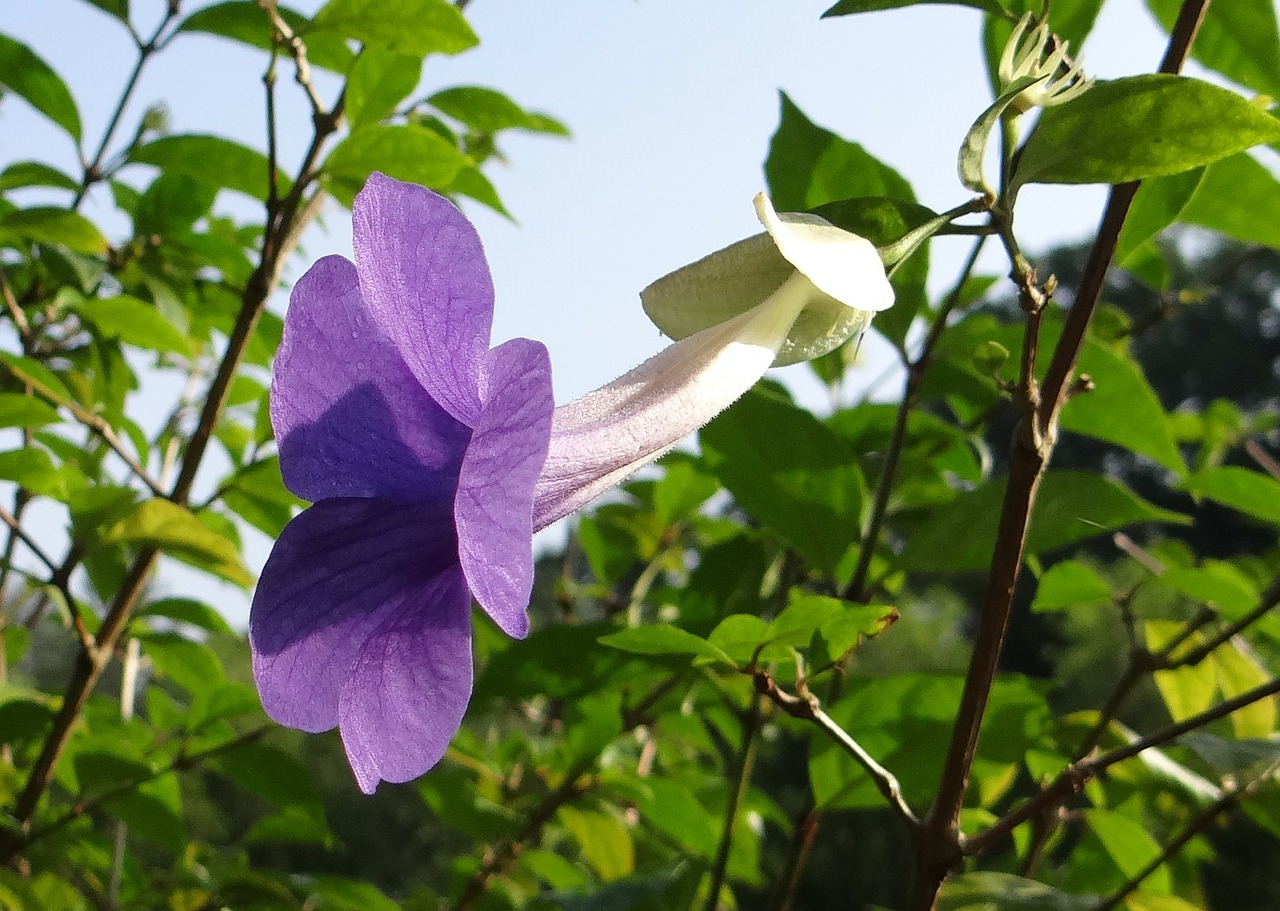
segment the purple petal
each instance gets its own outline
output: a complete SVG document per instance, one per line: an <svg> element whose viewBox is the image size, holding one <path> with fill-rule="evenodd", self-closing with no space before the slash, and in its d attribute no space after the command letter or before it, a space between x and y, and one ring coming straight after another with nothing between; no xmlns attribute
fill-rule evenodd
<svg viewBox="0 0 1280 911"><path fill-rule="evenodd" d="M493 287L483 248L472 224L446 199L423 188L374 173L357 196L353 209L354 250L362 290L372 318L394 345L421 385L457 420L474 427L480 411L478 381L489 343L493 305Z"/></svg>
<svg viewBox="0 0 1280 911"><path fill-rule="evenodd" d="M399 354L372 324L361 297L355 266L340 256L321 258L295 285L275 366L271 397L271 418L279 444L281 467L287 487L300 497L313 501L342 496L387 496L399 499L445 499L451 494L470 430L448 415L417 382Z"/></svg>
<svg viewBox="0 0 1280 911"><path fill-rule="evenodd" d="M360 789L372 794L379 780L402 782L416 778L438 762L461 724L472 688L470 597L462 573L454 566L437 576L397 610L388 615L359 651L359 657L343 685L339 713L342 738Z"/></svg>
<svg viewBox="0 0 1280 911"><path fill-rule="evenodd" d="M397 504L385 499L329 499L313 505L291 520L282 532L265 565L251 607L249 629L255 676L265 711L278 722L313 733L338 725L340 693L363 647L388 619L411 607L416 612L431 612L429 597L438 578L456 568L456 545L450 503Z"/></svg>
<svg viewBox="0 0 1280 911"><path fill-rule="evenodd" d="M516 338L489 352L483 379L484 405L462 465L455 508L461 566L478 603L508 635L520 638L528 633L527 609L533 581L532 542L533 490L547 453L554 407L549 357L542 343Z"/></svg>

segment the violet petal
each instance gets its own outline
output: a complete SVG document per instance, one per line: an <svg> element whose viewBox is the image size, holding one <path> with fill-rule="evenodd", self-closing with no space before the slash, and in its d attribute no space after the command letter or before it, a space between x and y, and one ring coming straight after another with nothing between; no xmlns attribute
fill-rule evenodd
<svg viewBox="0 0 1280 911"><path fill-rule="evenodd" d="M549 356L541 343L518 337L489 352L482 382L483 408L462 465L455 508L461 565L478 603L508 635L520 638L528 633L527 607L532 589L532 519L534 486L546 457L554 407Z"/></svg>
<svg viewBox="0 0 1280 911"><path fill-rule="evenodd" d="M298 496L311 501L344 496L387 496L399 499L444 499L451 495L470 431L444 411L419 384L396 351L371 322L362 301L355 266L340 256L330 256L317 261L294 287L273 375L271 410L285 483Z"/></svg>
<svg viewBox="0 0 1280 911"><path fill-rule="evenodd" d="M322 500L293 518L281 533L261 574L250 612L249 635L256 681L266 713L280 723L311 732L325 731L338 724L340 691L363 645L390 614L397 614L406 603L420 606L433 581L456 563L456 544L450 502L400 504L384 499L343 499Z"/></svg>
<svg viewBox="0 0 1280 911"><path fill-rule="evenodd" d="M481 243L473 226L448 200L428 190L373 173L353 205L353 242L361 286L371 317L395 347L420 384L457 420L473 427L481 411L477 382L489 344L493 306L493 286Z"/></svg>
<svg viewBox="0 0 1280 911"><path fill-rule="evenodd" d="M358 657L342 687L339 715L342 740L360 789L371 794L380 779L398 783L416 778L439 761L461 724L472 688L470 597L461 571L455 566L439 574L390 613L359 649Z"/></svg>

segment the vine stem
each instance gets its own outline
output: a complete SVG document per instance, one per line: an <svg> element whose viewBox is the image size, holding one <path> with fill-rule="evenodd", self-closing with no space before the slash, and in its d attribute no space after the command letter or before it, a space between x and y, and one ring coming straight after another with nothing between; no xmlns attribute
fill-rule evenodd
<svg viewBox="0 0 1280 911"><path fill-rule="evenodd" d="M999 664L1035 500L1056 440L1059 415L1071 392L1073 374L1121 231L1139 185L1135 182L1112 187L1075 301L1069 311L1042 386L1035 390L1033 372L1027 390L1037 394L1025 403L1027 411L1014 436L1009 473L977 636L935 799L925 819L917 844L917 871L909 906L912 911L932 911L942 884L965 855L959 822L988 699ZM1159 71L1171 74L1181 70L1210 0L1183 0ZM1033 290L1034 274L1028 271L1021 276L1023 292Z"/></svg>

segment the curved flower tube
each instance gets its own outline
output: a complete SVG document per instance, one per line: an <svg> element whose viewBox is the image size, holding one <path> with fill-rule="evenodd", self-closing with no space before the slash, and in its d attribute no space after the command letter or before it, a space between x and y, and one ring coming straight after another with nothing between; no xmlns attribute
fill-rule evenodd
<svg viewBox="0 0 1280 911"><path fill-rule="evenodd" d="M506 634L521 638L528 632L527 606L533 579L531 532L567 514L666 451L741 396L779 356L806 308L835 306L861 316L837 319L849 333L892 302L892 292L870 243L811 216L777 216L762 196L756 204L785 270L735 298L739 313L696 330L616 381L553 412L549 358L541 343L519 338L489 349L494 289L476 230L450 202L428 190L375 174L356 198L353 213L355 263L337 255L321 259L295 284L272 382L271 411L285 484L311 505L287 524L263 569L249 618L254 671L265 711L282 724L314 733L338 727L359 787L370 794L380 781L411 780L438 762L461 723L472 687L470 607L473 598Z"/></svg>

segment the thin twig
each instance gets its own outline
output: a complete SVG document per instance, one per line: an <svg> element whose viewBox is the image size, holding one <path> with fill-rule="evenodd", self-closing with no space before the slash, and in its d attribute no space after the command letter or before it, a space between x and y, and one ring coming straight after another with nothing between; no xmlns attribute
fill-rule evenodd
<svg viewBox="0 0 1280 911"><path fill-rule="evenodd" d="M919 829L921 822L906 802L896 777L872 757L820 707L817 697L810 693L802 695L789 693L782 689L766 670L755 670L752 675L757 692L771 699L782 711L793 717L812 722L857 762L868 774L886 800L913 833Z"/></svg>
<svg viewBox="0 0 1280 911"><path fill-rule="evenodd" d="M315 117L327 116L326 107L312 81L312 76L305 43L292 29L279 13L275 0L257 0L257 4L270 18L272 26L281 38L282 42L287 46L295 64L295 80L304 91L309 99Z"/></svg>
<svg viewBox="0 0 1280 911"><path fill-rule="evenodd" d="M0 521L6 525L14 536L23 543L40 562L52 573L57 571L58 566L30 536L25 532L17 518L4 508L0 506Z"/></svg>
<svg viewBox="0 0 1280 911"><path fill-rule="evenodd" d="M1238 696L1168 727L1092 759L1081 760L1070 764L1047 786L1026 802L1000 819L985 831L968 839L963 846L963 854L970 856L981 853L1004 838L1020 825L1052 807L1056 806L1080 791L1088 781L1112 766L1154 747L1162 745L1229 715L1238 710L1280 692L1280 676Z"/></svg>
<svg viewBox="0 0 1280 911"><path fill-rule="evenodd" d="M735 785L729 794L721 833L712 867L704 911L716 911L720 906L719 898L725 881L735 825L740 807L748 789L755 757L757 736L760 719L760 707L758 698L753 696L748 710L743 719L741 738L742 742L738 760Z"/></svg>

